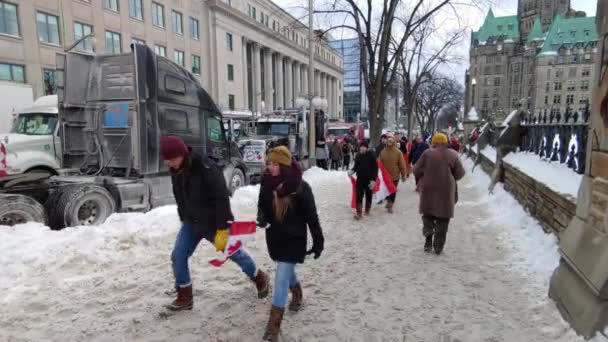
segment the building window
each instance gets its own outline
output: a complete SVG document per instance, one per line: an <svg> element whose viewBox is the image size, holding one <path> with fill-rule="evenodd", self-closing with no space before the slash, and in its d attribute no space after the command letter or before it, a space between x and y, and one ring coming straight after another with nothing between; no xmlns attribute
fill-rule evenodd
<svg viewBox="0 0 608 342"><path fill-rule="evenodd" d="M226 46L227 50L232 51L233 51L233 37L231 33L226 33Z"/></svg>
<svg viewBox="0 0 608 342"><path fill-rule="evenodd" d="M234 81L234 66L232 64L228 64L227 67L227 75L228 81Z"/></svg>
<svg viewBox="0 0 608 342"><path fill-rule="evenodd" d="M574 96L573 94L569 94L568 96L567 94L566 100L566 104L573 104L574 102Z"/></svg>
<svg viewBox="0 0 608 342"><path fill-rule="evenodd" d="M235 110L235 95L230 94L228 100L228 106L230 110Z"/></svg>
<svg viewBox="0 0 608 342"><path fill-rule="evenodd" d="M118 0L103 0L104 6L104 8L114 11L118 12L119 10L118 4Z"/></svg>
<svg viewBox="0 0 608 342"><path fill-rule="evenodd" d="M107 30L105 35L106 45L106 52L114 54L118 54L122 52L121 47L121 36L119 33L108 31Z"/></svg>
<svg viewBox="0 0 608 342"><path fill-rule="evenodd" d="M558 69L556 72L556 73L555 77L558 78L562 78L564 73L564 70L562 69Z"/></svg>
<svg viewBox="0 0 608 342"><path fill-rule="evenodd" d="M549 96L545 96L544 100L544 104L547 105L548 105L549 101Z"/></svg>
<svg viewBox="0 0 608 342"><path fill-rule="evenodd" d="M550 79L551 77L551 69L547 69L547 79Z"/></svg>
<svg viewBox="0 0 608 342"><path fill-rule="evenodd" d="M249 15L251 18L252 14L252 8L250 4L247 4L248 13L248 17Z"/></svg>
<svg viewBox="0 0 608 342"><path fill-rule="evenodd" d="M74 40L76 41L87 35L91 34L94 31L92 26L76 22L74 24ZM93 51L91 43L89 39L85 39L77 45L77 49L84 51Z"/></svg>
<svg viewBox="0 0 608 342"><path fill-rule="evenodd" d="M584 68L582 72L582 76L585 77L589 77L590 75L590 73L591 69L589 68Z"/></svg>
<svg viewBox="0 0 608 342"><path fill-rule="evenodd" d="M155 54L162 57L166 57L166 47L158 45L155 45L154 48Z"/></svg>
<svg viewBox="0 0 608 342"><path fill-rule="evenodd" d="M194 55L192 55L192 73L195 74L199 74L201 73L200 64L201 63L200 56Z"/></svg>
<svg viewBox="0 0 608 342"><path fill-rule="evenodd" d="M494 80L494 86L500 86L500 77L495 77Z"/></svg>
<svg viewBox="0 0 608 342"><path fill-rule="evenodd" d="M492 104L493 108L495 109L499 107L499 100L495 99Z"/></svg>
<svg viewBox="0 0 608 342"><path fill-rule="evenodd" d="M2 33L16 36L20 36L18 19L17 12L17 6L13 4L7 3L2 1L0 4L0 33Z"/></svg>
<svg viewBox="0 0 608 342"><path fill-rule="evenodd" d="M560 82L554 82L554 89L555 91L559 91L562 90L562 83Z"/></svg>
<svg viewBox="0 0 608 342"><path fill-rule="evenodd" d="M257 18L256 12L256 8L254 7L252 7L251 10L251 14L254 20L258 19Z"/></svg>
<svg viewBox="0 0 608 342"><path fill-rule="evenodd" d="M570 91L574 91L576 88L576 81L569 81L568 84L567 90Z"/></svg>
<svg viewBox="0 0 608 342"><path fill-rule="evenodd" d="M548 92L550 91L550 83L548 82L546 83L546 87L545 91Z"/></svg>
<svg viewBox="0 0 608 342"><path fill-rule="evenodd" d="M269 16L267 15L265 15L265 26L268 27L269 27Z"/></svg>
<svg viewBox="0 0 608 342"><path fill-rule="evenodd" d="M164 6L154 2L152 4L152 21L155 26L163 28L165 27L164 14Z"/></svg>
<svg viewBox="0 0 608 342"><path fill-rule="evenodd" d="M56 74L55 70L47 69L43 69L44 95L51 95L56 94L57 87L56 80Z"/></svg>
<svg viewBox="0 0 608 342"><path fill-rule="evenodd" d="M179 34L183 34L183 18L181 13L176 11L172 11L172 20L173 32Z"/></svg>
<svg viewBox="0 0 608 342"><path fill-rule="evenodd" d="M263 11L260 11L260 21L263 25L264 24L264 20L265 16Z"/></svg>
<svg viewBox="0 0 608 342"><path fill-rule="evenodd" d="M25 69L23 65L8 64L4 63L0 63L0 80L9 81L20 83L25 83Z"/></svg>
<svg viewBox="0 0 608 342"><path fill-rule="evenodd" d="M569 68L569 78L573 78L576 77L577 73L577 68L575 67L571 68Z"/></svg>
<svg viewBox="0 0 608 342"><path fill-rule="evenodd" d="M581 90L586 91L590 90L589 89L589 81L587 80L583 80L581 83Z"/></svg>
<svg viewBox="0 0 608 342"><path fill-rule="evenodd" d="M145 45L145 41L137 38L132 38L131 41L132 45L133 44Z"/></svg>
<svg viewBox="0 0 608 342"><path fill-rule="evenodd" d="M37 14L37 24L39 39L41 42L55 44L60 45L60 40L58 23L59 21L57 16L47 14L39 12Z"/></svg>
<svg viewBox="0 0 608 342"><path fill-rule="evenodd" d="M129 0L129 13L130 17L140 20L143 20L143 7L142 0Z"/></svg>
<svg viewBox="0 0 608 342"><path fill-rule="evenodd" d="M553 99L553 104L561 104L561 95L555 95Z"/></svg>
<svg viewBox="0 0 608 342"><path fill-rule="evenodd" d="M191 38L197 40L201 39L200 38L200 28L198 19L190 18L190 28Z"/></svg>
<svg viewBox="0 0 608 342"><path fill-rule="evenodd" d="M179 50L175 50L174 53L174 59L176 63L183 67L184 67L184 52Z"/></svg>

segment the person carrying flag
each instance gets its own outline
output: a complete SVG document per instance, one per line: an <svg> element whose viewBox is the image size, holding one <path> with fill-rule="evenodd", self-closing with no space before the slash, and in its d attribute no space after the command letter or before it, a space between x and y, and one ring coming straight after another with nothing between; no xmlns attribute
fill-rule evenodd
<svg viewBox="0 0 608 342"><path fill-rule="evenodd" d="M351 177L356 174L356 212L355 219L359 221L362 217L363 211L363 199L365 196L365 216L369 215L371 209L372 197L372 191L375 186L376 180L378 176L378 165L374 154L369 149L368 142L364 141L359 145L359 153L356 154L354 168L348 172L349 176Z"/></svg>
<svg viewBox="0 0 608 342"><path fill-rule="evenodd" d="M387 140L387 144L380 155L379 159L388 171L396 188L401 177L402 182L405 182L407 176L407 170L403 156L400 150L397 148L395 138L391 136ZM386 204L386 208L389 213L393 213L393 208L396 197L396 191L387 198Z"/></svg>
<svg viewBox="0 0 608 342"><path fill-rule="evenodd" d="M172 136L163 136L160 140L161 155L170 170L174 196L176 201L178 214L182 225L177 235L175 245L171 255L173 272L175 277L175 290L168 293L177 293L177 298L164 308L170 311L192 310L193 306L193 292L188 262L201 240L205 239L213 243L217 250L223 250L229 235L228 226L233 219L233 215L230 208L229 193L222 173L213 162L191 151L180 137ZM269 292L269 279L265 272L259 270L250 255L241 249L230 257L241 269L256 286L258 298L265 298Z"/></svg>
<svg viewBox="0 0 608 342"><path fill-rule="evenodd" d="M258 203L258 226L263 227L268 226L266 233L266 240L270 258L277 263L271 310L263 339L269 341L277 341L285 309L288 299L288 291L293 295L289 307L289 311L297 311L301 308L303 301L303 294L301 284L296 274L296 264L303 263L307 254L314 254L315 259L319 258L324 248L324 238L317 212L314 198L310 185L302 179L302 173L297 163L293 159L289 150L282 145L270 151L267 159L268 165L262 180ZM312 237L312 247L307 253L307 227Z"/></svg>

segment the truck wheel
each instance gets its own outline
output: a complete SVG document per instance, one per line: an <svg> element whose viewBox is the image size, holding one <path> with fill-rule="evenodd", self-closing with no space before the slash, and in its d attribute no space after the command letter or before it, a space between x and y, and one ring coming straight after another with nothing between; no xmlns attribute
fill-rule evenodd
<svg viewBox="0 0 608 342"><path fill-rule="evenodd" d="M230 189L230 193L233 194L240 187L244 186L245 184L245 176L243 172L239 169L238 168L234 168L234 169L231 176L229 185Z"/></svg>
<svg viewBox="0 0 608 342"><path fill-rule="evenodd" d="M46 224L46 216L44 207L34 199L28 196L16 194L2 194L0 197L0 225L11 226L33 221Z"/></svg>
<svg viewBox="0 0 608 342"><path fill-rule="evenodd" d="M62 192L54 196L50 196L50 200L55 199L55 204L48 203L53 207L51 213L51 228L56 229L73 226L84 226L101 224L115 211L116 205L115 201L107 190L101 186L89 184L71 186L57 191Z"/></svg>

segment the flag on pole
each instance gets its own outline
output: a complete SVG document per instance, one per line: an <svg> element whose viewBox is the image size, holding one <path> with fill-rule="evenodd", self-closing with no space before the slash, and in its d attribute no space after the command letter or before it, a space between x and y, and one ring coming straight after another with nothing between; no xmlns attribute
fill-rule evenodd
<svg viewBox="0 0 608 342"><path fill-rule="evenodd" d="M230 234L224 251L219 252L219 257L209 261L210 264L215 267L221 267L229 258L243 247L244 242L255 240L256 226L256 221L241 221L239 222L232 222L230 229Z"/></svg>

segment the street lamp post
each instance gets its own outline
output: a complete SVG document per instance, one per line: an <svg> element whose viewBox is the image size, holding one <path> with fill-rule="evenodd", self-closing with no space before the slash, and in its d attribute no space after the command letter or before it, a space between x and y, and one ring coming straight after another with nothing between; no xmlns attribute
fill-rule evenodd
<svg viewBox="0 0 608 342"><path fill-rule="evenodd" d="M313 106L314 86L314 44L315 46L313 27L313 0L308 0L309 18L309 58L308 81L308 96L310 112L309 139L309 162L312 166L316 164L316 141L315 118Z"/></svg>

